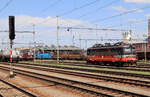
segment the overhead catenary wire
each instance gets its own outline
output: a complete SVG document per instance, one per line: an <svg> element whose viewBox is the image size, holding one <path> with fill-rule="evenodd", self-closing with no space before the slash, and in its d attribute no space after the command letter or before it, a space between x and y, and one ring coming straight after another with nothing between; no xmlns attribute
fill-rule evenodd
<svg viewBox="0 0 150 97"><path fill-rule="evenodd" d="M102 28L87 28L73 27L59 27L58 25L58 29L67 29L69 31L71 29L82 30L80 29L85 30L97 30L110 31L129 31L131 30L123 29L116 29Z"/></svg>
<svg viewBox="0 0 150 97"><path fill-rule="evenodd" d="M11 4L13 0L9 0L0 10L0 12L1 12Z"/></svg>
<svg viewBox="0 0 150 97"><path fill-rule="evenodd" d="M90 11L84 14L79 16L78 18L80 18L90 15L90 14L98 11L102 9L110 6L115 3L119 2L121 0L115 0L107 4L105 4L105 5L100 7L93 11ZM74 23L72 22L65 20L69 23ZM75 26L81 26L81 24L77 25ZM94 25L96 24L90 23ZM88 24L87 22L86 24Z"/></svg>
<svg viewBox="0 0 150 97"><path fill-rule="evenodd" d="M92 4L93 4L99 1L100 0L95 0L95 1L88 3L77 8L75 8L65 13L71 14L69 12L73 13L72 12L77 10L78 10L78 9L86 7L91 5ZM102 9L111 5L114 3L118 2L119 1L121 0L116 0L114 1L113 1L101 7L100 7L96 10L95 11ZM42 24L50 20L48 19L45 20L37 24ZM70 23L74 24L76 23L73 23L73 22L69 20L64 20L67 22L70 24ZM53 5L59 1L61 0L58 0L51 5ZM88 13L87 13L82 16L78 18L80 18L88 14ZM46 10L45 11L49 8L45 9L42 11ZM93 12L94 11L90 11L89 13ZM60 14L59 17L61 16ZM65 15L65 14L64 13L64 15Z"/></svg>
<svg viewBox="0 0 150 97"><path fill-rule="evenodd" d="M149 20L141 20L139 21L130 21L123 23L119 24L106 27L106 28L110 28L119 27L124 25L133 23L136 24L147 22Z"/></svg>
<svg viewBox="0 0 150 97"><path fill-rule="evenodd" d="M72 9L61 14L56 15L60 17L70 14L73 13L73 12L86 7L94 4L99 1L101 0L94 0L96 1L89 2L79 7L75 8Z"/></svg>
<svg viewBox="0 0 150 97"><path fill-rule="evenodd" d="M96 40L103 41L107 40L108 41L117 41L128 40L130 39L117 39L111 38L113 39L109 39L105 38L107 39L78 39L80 40L84 40L95 41ZM133 40L131 41L144 41L144 39L140 38L141 39L137 38L139 39L132 39L129 41Z"/></svg>
<svg viewBox="0 0 150 97"><path fill-rule="evenodd" d="M41 12L43 13L46 12L49 8L54 6L62 0L56 0L55 2L51 3L48 7L44 8Z"/></svg>
<svg viewBox="0 0 150 97"><path fill-rule="evenodd" d="M79 16L78 18L80 18L90 15L90 14L98 11L104 8L108 7L113 4L119 2L121 0L115 0L105 5L100 7L93 11L90 11L86 13ZM66 22L70 23L70 21L68 21ZM78 25L76 26L78 26L82 25L80 24ZM73 23L72 21L71 23ZM95 24L94 23L94 25L95 25Z"/></svg>
<svg viewBox="0 0 150 97"><path fill-rule="evenodd" d="M139 11L139 9L133 9L133 10L126 11L122 13L108 17L100 19L97 19L90 22L94 23L97 22L101 22L107 20L117 17L131 13L133 13ZM150 8L150 6L145 6L147 7L139 8L142 10L144 10Z"/></svg>
<svg viewBox="0 0 150 97"><path fill-rule="evenodd" d="M94 13L100 10L110 6L115 3L119 2L121 0L115 0L111 2L102 6L98 8L93 11L90 11L79 16L78 18L81 18L87 16L92 14L90 13Z"/></svg>
<svg viewBox="0 0 150 97"><path fill-rule="evenodd" d="M46 12L49 8L54 6L60 2L61 1L63 0L56 0L55 2L51 3L48 7L43 9L41 12L42 13ZM49 19L46 19L42 21L36 24L36 25L39 24L39 25L49 21ZM56 18L57 17L53 18L56 19Z"/></svg>
<svg viewBox="0 0 150 97"><path fill-rule="evenodd" d="M69 11L63 13L59 15L56 16L62 17L63 16L71 13L82 8L89 6L96 3L97 2L101 0L95 0L95 1L87 3L77 8L75 8ZM49 21L49 19L47 19L43 21L37 24L42 24ZM66 20L65 19L66 22L74 24L73 22L69 20L70 21ZM54 4L58 2L59 1L61 0L57 0ZM56 19L56 18L57 17L53 18ZM47 10L46 8L45 11Z"/></svg>

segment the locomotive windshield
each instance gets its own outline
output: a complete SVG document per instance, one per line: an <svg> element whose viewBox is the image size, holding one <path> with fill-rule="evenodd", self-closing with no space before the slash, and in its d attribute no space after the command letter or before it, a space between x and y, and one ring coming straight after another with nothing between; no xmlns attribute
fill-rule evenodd
<svg viewBox="0 0 150 97"><path fill-rule="evenodd" d="M124 54L131 54L131 48L124 48Z"/></svg>
<svg viewBox="0 0 150 97"><path fill-rule="evenodd" d="M132 48L132 54L136 54L136 52L135 48Z"/></svg>
<svg viewBox="0 0 150 97"><path fill-rule="evenodd" d="M131 47L127 48L124 48L124 54L127 55L131 54L135 54L135 48Z"/></svg>

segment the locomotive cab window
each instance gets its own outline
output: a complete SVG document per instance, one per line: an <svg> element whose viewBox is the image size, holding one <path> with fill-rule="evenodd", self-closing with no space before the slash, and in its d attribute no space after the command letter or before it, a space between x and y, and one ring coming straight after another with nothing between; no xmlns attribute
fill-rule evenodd
<svg viewBox="0 0 150 97"><path fill-rule="evenodd" d="M132 48L132 54L136 54L136 52L135 48Z"/></svg>
<svg viewBox="0 0 150 97"><path fill-rule="evenodd" d="M131 48L124 48L124 54L131 54Z"/></svg>

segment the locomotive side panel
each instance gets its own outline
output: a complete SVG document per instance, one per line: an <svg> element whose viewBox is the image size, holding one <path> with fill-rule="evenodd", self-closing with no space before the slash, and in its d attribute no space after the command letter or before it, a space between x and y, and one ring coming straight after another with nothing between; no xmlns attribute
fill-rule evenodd
<svg viewBox="0 0 150 97"><path fill-rule="evenodd" d="M136 61L135 48L131 46L105 46L101 47L93 47L88 49L87 52L87 63L100 64L106 65L107 64L116 65L120 64L118 65L130 64L136 63Z"/></svg>

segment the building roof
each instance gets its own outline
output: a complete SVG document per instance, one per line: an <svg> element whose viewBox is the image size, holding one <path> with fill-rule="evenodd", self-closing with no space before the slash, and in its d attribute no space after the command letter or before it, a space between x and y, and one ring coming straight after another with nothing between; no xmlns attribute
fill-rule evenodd
<svg viewBox="0 0 150 97"><path fill-rule="evenodd" d="M82 50L78 47L74 46L68 46L64 45L66 46L59 46L59 50ZM57 50L57 47L53 45L53 46L48 47L47 45L47 47L43 46L38 46L34 48L37 50L39 49L44 50Z"/></svg>

